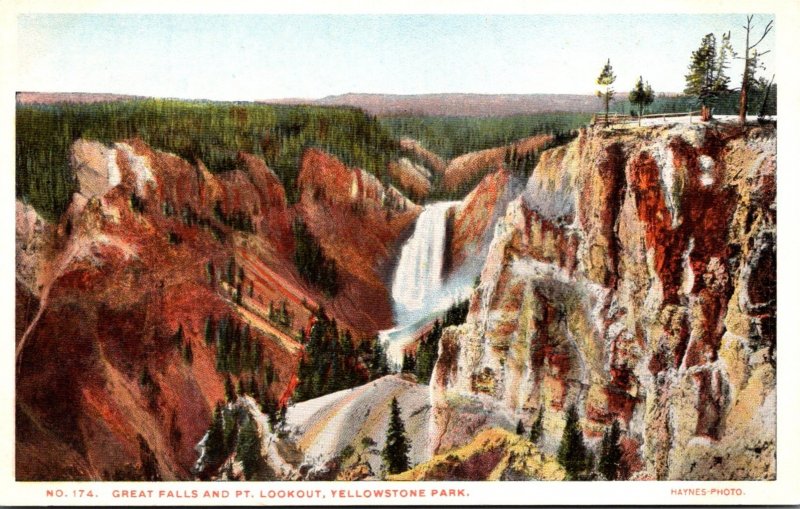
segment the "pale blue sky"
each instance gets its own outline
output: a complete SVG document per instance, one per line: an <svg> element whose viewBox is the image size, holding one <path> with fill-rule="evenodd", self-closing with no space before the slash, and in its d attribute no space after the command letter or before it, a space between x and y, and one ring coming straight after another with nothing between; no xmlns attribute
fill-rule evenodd
<svg viewBox="0 0 800 509"><path fill-rule="evenodd" d="M170 97L245 100L291 97L315 98L350 92L414 94L444 92L499 93L594 93L594 81L608 57L618 77L615 89L629 90L640 73L658 91L681 92L690 57L704 34L731 31L735 49L739 52L744 40L744 15L571 15L491 16L469 15L129 15L56 14L52 15L21 15L18 19L18 68L16 90L31 91L107 92ZM733 84L740 80L742 61L734 61L729 71ZM765 57L767 78L775 71L774 52ZM754 22L759 32L772 16L757 15ZM772 49L775 43L774 30L759 48Z"/></svg>

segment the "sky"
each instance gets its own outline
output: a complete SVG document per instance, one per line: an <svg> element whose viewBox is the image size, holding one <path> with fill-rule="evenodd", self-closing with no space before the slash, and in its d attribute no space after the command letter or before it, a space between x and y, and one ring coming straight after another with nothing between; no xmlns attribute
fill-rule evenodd
<svg viewBox="0 0 800 509"><path fill-rule="evenodd" d="M640 74L658 92L682 92L690 57L704 35L711 32L718 37L730 30L734 48L741 53L744 43L744 14L720 15L340 15L24 14L17 17L17 91L98 92L197 99L250 100L296 97L315 98L351 92L405 94L456 92L510 94L547 93L594 94L596 79L608 58L617 76L616 90L630 90ZM729 73L734 86L740 79L743 62L733 60ZM772 15L756 15L753 21L759 36ZM764 57L767 79L775 72L774 51ZM774 49L776 27L759 46L760 51Z"/></svg>

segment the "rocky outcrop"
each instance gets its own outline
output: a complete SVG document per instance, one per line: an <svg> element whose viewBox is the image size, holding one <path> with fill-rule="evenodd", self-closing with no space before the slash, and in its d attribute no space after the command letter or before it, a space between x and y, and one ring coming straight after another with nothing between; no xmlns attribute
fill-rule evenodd
<svg viewBox="0 0 800 509"><path fill-rule="evenodd" d="M236 267L237 244L248 239L271 251L282 251L286 233L260 239L257 231L267 223L273 231L281 226L274 216L288 213L281 194L270 198L268 185L255 190L256 169L243 164L242 174L220 178L173 155L154 151L136 139L106 147L96 142L78 141L73 148L72 159L80 188L52 239L53 251L47 263L38 263L40 309L27 325L17 349L17 480L33 480L141 478L187 479L195 459L194 447L206 429L215 402L223 399L225 374L218 371L215 350L205 337L206 320L230 317L238 324L251 326L252 338L261 345L263 360L276 366L276 379L270 390L279 395L289 383L299 346L287 334L260 326L230 282L222 276L224 266ZM253 232L237 231L228 220L237 214L253 218ZM19 234L18 273L25 275L27 243ZM255 278L243 272L233 276L243 288ZM264 166L260 177L269 176Z"/></svg>
<svg viewBox="0 0 800 509"><path fill-rule="evenodd" d="M642 463L637 478L668 479L769 479L775 476L775 134L771 130L679 126L612 131L600 129L584 130L570 144L544 152L522 196L511 203L497 226L478 288L472 296L467 324L445 331L432 381L432 437L436 437L443 414L453 414L453 398L489 398L529 426L540 408L544 408L545 448L554 448L563 428L564 410L573 403L579 408L586 437L593 443L615 419L620 421L626 435L629 464ZM432 446L441 453L455 444L445 437Z"/></svg>
<svg viewBox="0 0 800 509"><path fill-rule="evenodd" d="M544 454L525 438L499 428L491 428L477 434L471 442L464 446L438 456L403 473L388 476L388 480L435 480L444 481L456 479L463 480L502 480L506 481L527 480L565 480L565 472L552 456Z"/></svg>
<svg viewBox="0 0 800 509"><path fill-rule="evenodd" d="M398 161L389 163L389 173L392 178L404 192L408 196L414 197L418 200L423 199L427 196L431 189L431 180L432 176L429 170L422 165L416 164L407 158L400 158Z"/></svg>
<svg viewBox="0 0 800 509"><path fill-rule="evenodd" d="M54 230L48 222L39 216L33 207L18 201L15 206L15 255L16 277L17 284L23 288L27 294L38 297L43 286L42 275L44 267L51 257L54 246L52 245Z"/></svg>
<svg viewBox="0 0 800 509"><path fill-rule="evenodd" d="M467 271L474 277L480 269L480 264L487 255L497 221L502 218L509 203L521 193L522 189L519 178L515 177L506 169L501 169L485 176L479 183L457 206L449 211L448 222L448 257L444 269L447 276Z"/></svg>

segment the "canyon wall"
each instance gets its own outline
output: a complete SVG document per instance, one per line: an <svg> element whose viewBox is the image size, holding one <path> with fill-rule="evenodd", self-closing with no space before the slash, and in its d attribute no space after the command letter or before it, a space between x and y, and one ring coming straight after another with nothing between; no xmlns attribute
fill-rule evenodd
<svg viewBox="0 0 800 509"><path fill-rule="evenodd" d="M431 454L467 443L477 430L492 424L510 427L520 419L528 428L541 408L545 409L543 450L554 452L561 435L566 407L576 404L586 438L594 445L614 420L621 421L627 475L636 479L773 479L775 475L775 354L776 138L773 130L694 126L619 129L587 129L569 144L544 152L522 195L511 203L497 226L479 284L472 296L466 325L445 329L432 379Z"/></svg>
<svg viewBox="0 0 800 509"><path fill-rule="evenodd" d="M107 145L79 139L72 147L71 164L79 187L59 224L47 224L30 206L17 202L16 480L191 480L197 455L195 448L208 428L215 404L226 399L226 384L251 386L283 405L291 395L302 348L296 332L306 326L320 305L359 341L391 323L391 301L380 277L417 213L417 207L360 170L348 168L327 154L309 150L303 158L300 179L301 203L290 205L279 179L260 158L240 152L234 170L212 175L200 161L187 161L134 139ZM328 297L308 283L295 267L292 222L301 216L324 249L338 263L341 291ZM285 305L288 319L278 324L269 311ZM235 337L231 352L221 352L223 335Z"/></svg>

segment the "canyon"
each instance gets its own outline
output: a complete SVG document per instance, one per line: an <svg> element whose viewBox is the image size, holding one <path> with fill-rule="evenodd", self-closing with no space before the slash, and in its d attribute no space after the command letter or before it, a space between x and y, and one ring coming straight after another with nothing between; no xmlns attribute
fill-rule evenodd
<svg viewBox="0 0 800 509"><path fill-rule="evenodd" d="M79 187L61 220L50 223L22 200L16 204L17 480L242 479L244 465L234 450L215 466L208 449L215 408L239 424L255 423L264 479L353 480L380 479L391 399L397 398L410 444L411 469L388 479L565 479L556 457L569 406L576 407L588 446L596 451L608 426L619 422L626 480L775 479L776 454L776 136L773 128L712 124L619 128L587 127L540 153L529 177L504 166L505 147L463 156L462 162L441 160L411 140L403 141L432 164L398 160L387 170L403 185L394 186L317 148L306 148L298 162L297 201L289 204L286 187L260 157L240 151L235 169L219 173L133 138L108 145L79 138L71 147L71 162ZM391 364L399 365L446 309L464 298L469 300L465 323L443 329L429 386L407 373L391 373L357 386L298 402L293 400L308 337L324 316L350 334L354 348L380 337ZM232 323L275 374L258 388L285 410L283 423L274 425L252 395L228 395L226 385L254 383L255 374L219 368L219 341L208 337L209 323ZM310 282L294 263L300 221L337 267L338 291L330 295ZM477 176L470 160L485 173L461 200L417 204L405 195L427 196L438 173L445 188ZM519 423L528 430L543 415L543 434L537 445L513 432ZM518 142L519 151L537 151L554 139L536 137ZM277 308L285 310L283 321L273 319Z"/></svg>

